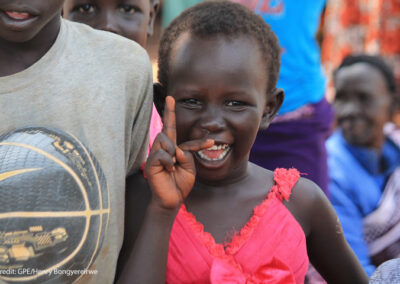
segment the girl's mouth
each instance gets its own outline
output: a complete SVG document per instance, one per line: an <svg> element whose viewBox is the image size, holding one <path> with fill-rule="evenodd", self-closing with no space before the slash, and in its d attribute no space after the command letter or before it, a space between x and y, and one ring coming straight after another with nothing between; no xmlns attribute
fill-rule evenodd
<svg viewBox="0 0 400 284"><path fill-rule="evenodd" d="M198 156L202 159L206 160L207 161L219 161L223 159L230 150L231 149L229 145L227 144L222 144L218 145L214 145L211 147L197 152Z"/></svg>

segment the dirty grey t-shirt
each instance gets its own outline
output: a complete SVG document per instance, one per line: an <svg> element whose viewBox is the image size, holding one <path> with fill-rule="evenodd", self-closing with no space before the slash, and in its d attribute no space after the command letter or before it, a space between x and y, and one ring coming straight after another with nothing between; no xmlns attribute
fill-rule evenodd
<svg viewBox="0 0 400 284"><path fill-rule="evenodd" d="M13 163L4 157L16 149L27 152L26 157L45 155L27 142L27 146L0 144L0 160L0 194L8 195L7 204L0 205L0 282L37 283L113 283L117 259L123 238L125 177L130 173L136 171L144 161L148 143L148 133L152 102L152 77L151 66L147 53L136 43L111 33L95 30L85 25L62 20L60 32L53 46L40 60L26 70L10 76L0 77L0 136L9 131L29 126L34 126L60 130L83 144L99 164L104 174L105 184L98 193L82 193L86 200L78 210L66 208L55 208L54 204L68 205L68 192L49 194L45 200L29 191L35 186L26 186L27 194L18 200L14 199L9 185L24 175L17 175L21 169L13 168ZM101 210L88 206L94 199L103 199ZM34 175L40 168L31 166L26 175ZM30 205L17 209L16 202L25 202ZM63 150L67 151L68 145L64 143ZM44 158L42 163L53 162ZM52 190L43 187L42 192ZM19 167L24 164L17 161ZM79 226L80 222L86 225Z"/></svg>

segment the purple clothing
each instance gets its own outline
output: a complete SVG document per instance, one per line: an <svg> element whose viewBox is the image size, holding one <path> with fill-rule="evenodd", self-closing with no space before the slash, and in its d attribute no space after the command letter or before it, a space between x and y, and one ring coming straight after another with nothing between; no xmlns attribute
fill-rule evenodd
<svg viewBox="0 0 400 284"><path fill-rule="evenodd" d="M250 154L250 161L269 170L273 170L276 168L297 168L307 178L315 182L327 195L328 189L327 152L324 144L331 131L331 127L333 119L333 107L324 99L319 102L305 107L312 107L312 111L304 111L302 116L299 118L284 120L284 116L277 117L276 121L271 124L267 130L259 132Z"/></svg>

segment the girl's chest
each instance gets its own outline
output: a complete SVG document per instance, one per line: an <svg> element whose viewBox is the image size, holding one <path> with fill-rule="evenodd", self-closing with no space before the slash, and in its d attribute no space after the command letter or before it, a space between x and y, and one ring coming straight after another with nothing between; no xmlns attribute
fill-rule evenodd
<svg viewBox="0 0 400 284"><path fill-rule="evenodd" d="M216 243L226 243L230 242L232 237L240 231L248 222L252 216L254 208L263 200L248 200L245 202L233 202L226 201L222 204L215 203L201 204L187 204L187 210L193 214L198 222L204 226L204 231L210 233L214 239Z"/></svg>

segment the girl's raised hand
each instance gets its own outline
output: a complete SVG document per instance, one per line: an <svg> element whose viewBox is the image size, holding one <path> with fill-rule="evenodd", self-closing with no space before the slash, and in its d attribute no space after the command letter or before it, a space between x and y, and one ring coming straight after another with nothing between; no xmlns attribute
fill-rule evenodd
<svg viewBox="0 0 400 284"><path fill-rule="evenodd" d="M175 101L171 96L167 96L164 112L164 124L162 132L156 138L154 142L148 159L146 164L145 171L153 196L153 201L157 202L159 206L165 209L177 209L181 204L190 192L194 184L196 172L192 151L197 151L211 147L215 142L210 139L194 140L185 142L177 146L176 143L176 128Z"/></svg>

